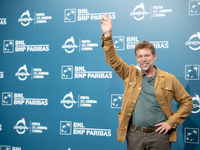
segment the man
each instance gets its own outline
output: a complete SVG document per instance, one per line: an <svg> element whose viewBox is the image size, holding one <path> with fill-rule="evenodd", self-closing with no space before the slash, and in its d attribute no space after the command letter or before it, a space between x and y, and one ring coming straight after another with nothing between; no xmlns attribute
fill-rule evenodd
<svg viewBox="0 0 200 150"><path fill-rule="evenodd" d="M106 61L114 70L124 81L125 88L124 93L122 104L121 111L118 115L118 122L119 124L117 132L117 137L118 141L123 142L125 141L125 137L127 137L127 150L147 150L151 149L156 150L170 150L171 146L171 142L176 142L177 137L177 133L176 129L178 125L182 123L191 112L193 108L193 104L191 96L187 92L177 79L172 75L161 70L153 64L156 59L156 54L154 46L150 43L146 41L141 42L136 45L135 50L135 55L137 62L141 69L142 70L137 70L134 65L128 66L122 59L118 57L115 50L111 32L112 30L112 22L109 17L109 15L105 15L105 18L102 18L101 25L102 30L104 34L101 36L102 42L102 47L105 52ZM171 106L173 98L177 101L180 106L177 112L175 113L172 111Z"/></svg>

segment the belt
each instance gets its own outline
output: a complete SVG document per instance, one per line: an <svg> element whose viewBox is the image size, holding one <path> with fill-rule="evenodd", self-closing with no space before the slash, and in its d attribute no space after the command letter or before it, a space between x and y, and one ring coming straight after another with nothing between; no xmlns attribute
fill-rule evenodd
<svg viewBox="0 0 200 150"><path fill-rule="evenodd" d="M131 124L131 128L132 128L139 131L143 132L148 133L154 132L159 126L145 127L139 127L132 125Z"/></svg>

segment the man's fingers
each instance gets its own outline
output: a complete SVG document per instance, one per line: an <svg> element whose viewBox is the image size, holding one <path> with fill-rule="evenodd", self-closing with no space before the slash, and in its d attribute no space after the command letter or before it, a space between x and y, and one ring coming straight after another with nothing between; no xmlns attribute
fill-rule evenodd
<svg viewBox="0 0 200 150"><path fill-rule="evenodd" d="M158 132L163 128L160 127L155 130L157 132Z"/></svg>
<svg viewBox="0 0 200 150"><path fill-rule="evenodd" d="M168 132L167 128L164 133L166 135Z"/></svg>

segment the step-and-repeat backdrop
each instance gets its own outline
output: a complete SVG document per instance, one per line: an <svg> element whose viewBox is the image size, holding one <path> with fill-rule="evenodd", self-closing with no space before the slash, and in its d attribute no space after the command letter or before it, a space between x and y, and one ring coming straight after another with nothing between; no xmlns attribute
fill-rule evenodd
<svg viewBox="0 0 200 150"><path fill-rule="evenodd" d="M121 1L117 0L103 0L99 1L89 0L34 0L30 1L18 0L0 0L0 96L0 150L121 150L126 149L126 144L118 142L116 132L118 124L117 115L120 111L124 87L123 82L105 61L104 52L101 47L101 42L100 37L102 33L100 25L100 21L104 14L108 14L112 20L113 24L113 37L117 53L126 63L137 65L134 53L134 48L137 43L144 40L150 41L155 47L157 51L157 59L155 63L160 69L175 75L193 98L194 106L193 111L183 124L179 125L177 142L172 144L172 150L199 150L200 104L200 83L199 79L200 51L200 0L150 0L125 0ZM179 108L178 104L174 101L172 105L174 112Z"/></svg>

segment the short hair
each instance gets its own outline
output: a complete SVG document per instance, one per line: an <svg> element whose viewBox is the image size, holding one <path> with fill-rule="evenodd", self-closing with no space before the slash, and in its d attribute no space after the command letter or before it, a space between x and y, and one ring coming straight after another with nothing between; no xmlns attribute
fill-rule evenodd
<svg viewBox="0 0 200 150"><path fill-rule="evenodd" d="M151 52L153 55L154 56L156 52L154 45L147 41L144 41L140 42L136 44L134 52L135 52L135 56L136 56L136 52L138 49L142 49L147 48L151 50Z"/></svg>

